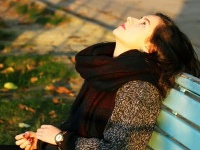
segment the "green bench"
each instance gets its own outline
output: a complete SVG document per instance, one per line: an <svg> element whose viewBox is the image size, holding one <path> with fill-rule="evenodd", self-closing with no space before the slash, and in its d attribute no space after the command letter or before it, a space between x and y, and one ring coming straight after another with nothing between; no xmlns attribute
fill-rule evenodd
<svg viewBox="0 0 200 150"><path fill-rule="evenodd" d="M177 87L171 89L169 94L163 102L163 106L160 114L157 120L156 127L151 138L147 149L150 150L200 150L200 79L185 73L176 79Z"/></svg>

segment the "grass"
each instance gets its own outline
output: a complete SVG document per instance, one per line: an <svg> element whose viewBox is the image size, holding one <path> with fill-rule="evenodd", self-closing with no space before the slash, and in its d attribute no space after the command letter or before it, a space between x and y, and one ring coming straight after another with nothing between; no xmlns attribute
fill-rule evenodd
<svg viewBox="0 0 200 150"><path fill-rule="evenodd" d="M67 86L70 79L74 79L78 78L73 68L67 65L62 62L58 62L51 54L41 55L32 55L28 55L12 56L0 56L0 98L0 145L11 144L13 145L15 141L14 138L15 135L29 130L35 131L41 124L47 124L58 125L67 118L70 109L74 98L74 96L71 96L65 93L60 93L53 90L46 90L45 87L51 85L55 86L65 85L69 90L74 91ZM9 90L4 88L3 85L7 82L11 82L18 86L18 89L14 90ZM25 123L31 126L29 127L20 127L18 123ZM33 77L37 79L33 82L30 81ZM10 70L7 68L12 68Z"/></svg>
<svg viewBox="0 0 200 150"><path fill-rule="evenodd" d="M24 3L22 3L18 2L18 3L14 5L16 12L23 16L26 15L28 21L37 23L43 25L49 24L54 26L66 21L68 21L71 19L68 17L64 16L60 16L56 14L52 13L52 11L49 11L45 9L39 9L36 5L32 5Z"/></svg>
<svg viewBox="0 0 200 150"><path fill-rule="evenodd" d="M10 56L0 56L0 62L2 63L3 67L0 71L0 77L1 75L0 82L0 88L3 88L4 83L7 82L12 82L17 85L23 88L29 86L37 85L41 85L50 83L55 79L59 80L66 79L70 77L74 77L77 75L76 74L71 67L61 62L56 62L55 58L50 54L45 54L47 55L39 55L41 56L35 55L30 55ZM31 78L37 78L37 82L30 82Z"/></svg>
<svg viewBox="0 0 200 150"><path fill-rule="evenodd" d="M15 141L14 138L17 134L27 131L36 131L37 128L42 124L49 124L56 125L56 126L67 118L72 102L72 100L64 98L60 98L60 104L56 104L50 99L52 98L44 98L43 95L47 94L43 91L35 91L29 92L17 91L24 94L18 95L17 97L11 98L11 96L4 96L4 98L1 98L0 103L0 111L1 115L0 124L0 145L13 145ZM23 128L19 127L19 123L25 123L29 125L31 126L27 128ZM23 107L21 107L24 106L24 110Z"/></svg>

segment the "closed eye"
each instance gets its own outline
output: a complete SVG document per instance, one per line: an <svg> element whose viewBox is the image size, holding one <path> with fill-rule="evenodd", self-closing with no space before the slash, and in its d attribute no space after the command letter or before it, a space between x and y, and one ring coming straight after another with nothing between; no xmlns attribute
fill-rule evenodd
<svg viewBox="0 0 200 150"><path fill-rule="evenodd" d="M145 25L146 25L146 22L145 21L140 24Z"/></svg>
<svg viewBox="0 0 200 150"><path fill-rule="evenodd" d="M148 18L144 17L140 18L143 19L145 23L146 25L146 23L150 25L150 20Z"/></svg>
<svg viewBox="0 0 200 150"><path fill-rule="evenodd" d="M147 21L144 21L140 23L142 26L143 27L145 27L147 23L145 22Z"/></svg>

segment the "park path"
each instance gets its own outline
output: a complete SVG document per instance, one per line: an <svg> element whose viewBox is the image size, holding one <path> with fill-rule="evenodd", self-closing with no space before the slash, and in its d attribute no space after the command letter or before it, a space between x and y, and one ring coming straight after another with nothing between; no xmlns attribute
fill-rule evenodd
<svg viewBox="0 0 200 150"><path fill-rule="evenodd" d="M12 22L9 30L17 31L17 37L12 42L13 47L12 52L27 52L46 53L50 51L63 56L79 51L87 46L98 42L107 41L113 41L114 39L112 34L112 30L123 23L128 16L140 17L144 15L153 13L158 11L166 13L176 21L181 28L190 38L199 57L200 57L200 0L178 0L174 1L154 0L150 0L146 1L142 0L101 0L103 1L95 0L29 0L30 2L34 2L54 12L60 12L70 17L70 21L65 24L51 28L38 26L34 24L22 25L16 22L22 18L17 18L13 14L9 14L10 9L6 9L3 4L5 1L0 4L0 17L8 21ZM14 49L19 45L24 45L18 49ZM2 53L10 51L6 49L0 52ZM7 42L6 40L1 42Z"/></svg>
<svg viewBox="0 0 200 150"><path fill-rule="evenodd" d="M187 34L191 40L198 55L200 58L200 0L178 0L174 1L170 0L169 1L161 0L147 0L149 1L141 0L100 0L102 1L96 0L39 0L44 2L50 6L56 7L81 18L84 20L95 23L99 25L103 28L111 30L120 25L129 16L140 17L144 15L149 14L156 12L162 12L167 14L174 19L177 24L183 31L183 32Z"/></svg>

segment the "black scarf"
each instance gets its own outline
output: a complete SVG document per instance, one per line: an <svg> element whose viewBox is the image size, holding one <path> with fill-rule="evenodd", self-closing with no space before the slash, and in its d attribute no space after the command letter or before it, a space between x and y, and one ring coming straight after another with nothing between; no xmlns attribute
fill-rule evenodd
<svg viewBox="0 0 200 150"><path fill-rule="evenodd" d="M157 86L157 77L153 70L154 70L150 65L148 58L149 58L149 54L135 50L130 50L122 54L115 58L113 58L113 54L115 46L115 43L101 43L89 47L80 52L76 56L76 69L85 80L85 81L73 105L70 116L67 123L61 128L68 131L68 137L65 143L65 146L70 149L70 148L74 147L74 142L77 136L86 137L102 138L105 127L108 120L112 113L114 106L116 93L120 86L131 80L141 80L149 82Z"/></svg>
<svg viewBox="0 0 200 150"><path fill-rule="evenodd" d="M76 55L76 69L89 85L93 87L99 91L103 90L104 91L112 91L119 88L121 85L131 80L146 80L154 84L157 84L157 79L155 75L154 69L150 66L149 58L151 58L151 55L147 53L136 50L131 50L124 53L115 58L113 58L113 54L115 46L115 43L100 43L102 44L97 44L87 48ZM153 75L154 73L154 76L150 76Z"/></svg>

